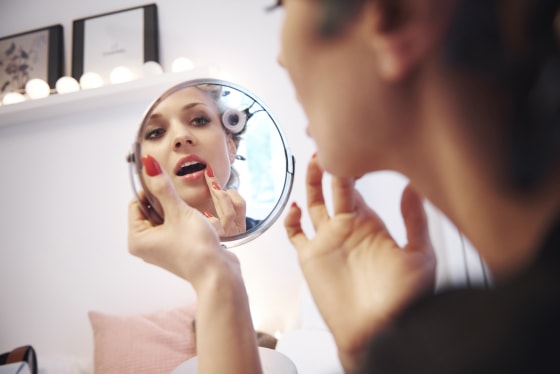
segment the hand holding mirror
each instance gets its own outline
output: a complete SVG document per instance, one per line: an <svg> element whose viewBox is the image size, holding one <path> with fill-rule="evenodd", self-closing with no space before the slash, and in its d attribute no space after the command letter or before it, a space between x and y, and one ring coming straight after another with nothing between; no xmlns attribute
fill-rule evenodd
<svg viewBox="0 0 560 374"><path fill-rule="evenodd" d="M285 137L271 113L260 100L241 87L225 81L213 79L200 79L180 83L165 92L151 104L144 116L129 157L131 181L137 198L142 204L144 216L157 226L165 220L163 209L150 190L150 181L141 160L146 157L153 157L170 177L178 195L188 204L203 213L217 230L221 240L231 247L248 241L265 231L278 217L285 205L292 187L294 168L294 160L287 147Z"/></svg>

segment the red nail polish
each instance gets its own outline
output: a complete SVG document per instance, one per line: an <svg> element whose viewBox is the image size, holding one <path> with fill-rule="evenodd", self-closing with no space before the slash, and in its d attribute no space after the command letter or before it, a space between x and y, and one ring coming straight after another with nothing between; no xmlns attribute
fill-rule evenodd
<svg viewBox="0 0 560 374"><path fill-rule="evenodd" d="M316 152L312 155L312 159L313 159L317 157L317 152Z"/></svg>
<svg viewBox="0 0 560 374"><path fill-rule="evenodd" d="M207 172L208 177L214 177L214 174L212 169L210 165L207 165L206 170L206 174Z"/></svg>
<svg viewBox="0 0 560 374"><path fill-rule="evenodd" d="M147 174L152 177L161 174L161 168L159 164L156 159L149 155L142 157L142 162Z"/></svg>
<svg viewBox="0 0 560 374"><path fill-rule="evenodd" d="M215 190L221 190L221 188L216 182L212 182L212 188Z"/></svg>
<svg viewBox="0 0 560 374"><path fill-rule="evenodd" d="M297 203L296 202L292 202L291 205L292 208L297 208Z"/></svg>
<svg viewBox="0 0 560 374"><path fill-rule="evenodd" d="M203 214L208 218L214 217L211 215L213 214L208 213L210 212L204 211L203 210Z"/></svg>

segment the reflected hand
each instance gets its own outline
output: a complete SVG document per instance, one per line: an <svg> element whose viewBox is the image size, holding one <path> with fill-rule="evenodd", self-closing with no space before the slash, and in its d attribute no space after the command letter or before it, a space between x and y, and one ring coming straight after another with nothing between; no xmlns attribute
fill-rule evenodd
<svg viewBox="0 0 560 374"><path fill-rule="evenodd" d="M230 262L233 256L230 252L222 250L216 231L208 221L201 213L184 202L178 195L167 173L161 169L154 158L148 156L143 160L150 182L150 190L159 201L163 209L165 219L162 225L153 225L143 214L138 201L132 201L129 206L129 229L128 240L130 253L141 258L147 262L163 268L191 282L196 289L197 282L205 277L203 273L218 268L226 262Z"/></svg>
<svg viewBox="0 0 560 374"><path fill-rule="evenodd" d="M246 202L236 189L223 190L218 181L214 176L210 166L208 164L205 176L216 211L217 217L212 216L209 212L203 212L221 237L238 235L246 232Z"/></svg>
<svg viewBox="0 0 560 374"><path fill-rule="evenodd" d="M314 157L309 163L307 173L307 195L309 215L317 235L310 239L303 232L301 224L301 209L294 203L285 218L285 227L290 240L296 249L301 267L317 306L335 339L342 364L347 372L353 372L359 365L367 343L376 332L387 324L415 298L434 288L436 259L428 234L427 219L419 196L409 184L403 193L401 209L407 231L408 244L402 248L398 246L377 214L367 206L354 185L355 180L333 177L332 186L334 214L330 216L325 205L322 187L323 172Z"/></svg>

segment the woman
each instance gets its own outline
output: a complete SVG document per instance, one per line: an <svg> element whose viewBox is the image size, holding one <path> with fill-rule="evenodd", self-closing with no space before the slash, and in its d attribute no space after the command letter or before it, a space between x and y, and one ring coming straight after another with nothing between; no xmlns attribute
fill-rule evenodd
<svg viewBox="0 0 560 374"><path fill-rule="evenodd" d="M231 110L223 104L220 85L198 85L180 89L168 96L158 104L145 120L139 134L144 164L149 157L154 157L171 177L176 190L180 197L191 206L201 211L210 221L221 236L231 236L243 233L254 225L256 221L245 216L246 209L245 201L237 191L238 177L233 167L242 133L245 129L245 121L238 118L235 124L225 123L231 119L223 114ZM142 178L146 191L151 191L149 178ZM157 200L150 196L156 206ZM238 116L245 115L239 111ZM162 207L157 207L160 212Z"/></svg>
<svg viewBox="0 0 560 374"><path fill-rule="evenodd" d="M311 239L303 233L300 222L302 211L295 203L286 216L285 225L318 308L334 336L342 364L347 372L558 372L557 350L560 331L559 228L560 202L559 157L560 18L558 1L442 0L284 0L285 14L280 62L286 68L309 120L308 133L319 147L307 170L308 210L316 232ZM230 282L225 295L241 303L239 315L228 309L212 316L224 323L219 327L232 334L250 326L243 287L235 260L220 252L209 232L199 233L201 241L189 247L165 236L159 244L142 243L131 228L131 251L201 285L197 289L206 300L218 301L218 292L203 287L205 275L224 277ZM435 261L421 199L423 195L444 212L473 243L491 270L496 286L491 290L456 290L433 295ZM400 249L375 213L367 207L354 186L355 179L367 172L389 169L399 171L411 180L403 193L401 206L409 243ZM253 344L248 339L233 352L224 349L224 359L241 372L257 372ZM157 177L161 194L167 197L165 208L176 213L177 220L167 227L171 235L193 211L175 206L165 177ZM329 216L320 184L324 169L333 175L333 215ZM192 261L179 262L188 250L201 255L206 275L191 269ZM208 325L200 337L216 336L218 327ZM214 351L199 349L200 359L210 361ZM155 256L155 249L166 248L165 256ZM236 360L247 357L246 366Z"/></svg>

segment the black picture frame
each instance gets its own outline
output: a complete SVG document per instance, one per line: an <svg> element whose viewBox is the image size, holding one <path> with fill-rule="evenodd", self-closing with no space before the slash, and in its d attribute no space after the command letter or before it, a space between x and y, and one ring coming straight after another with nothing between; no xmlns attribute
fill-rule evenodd
<svg viewBox="0 0 560 374"><path fill-rule="evenodd" d="M90 71L102 74L103 67L97 68L107 62L102 63L101 60L111 53L121 51L123 55L122 59L129 58L124 56L128 47L127 42L134 44L141 40L143 52L142 61L135 61L139 64L149 61L159 62L159 37L157 8L157 4L148 4L140 6L124 9L75 20L73 22L72 57L72 75L75 79L79 79L85 72ZM87 42L88 37L87 32L88 26L99 20L103 21L107 27L124 30L120 35L116 35L118 31L112 31L111 37L99 42L110 44L110 46L106 47L114 50L104 51L97 50L94 52L88 53L91 47ZM136 23L128 25L122 22L122 15L138 12L139 10L143 11L140 27ZM125 40L125 34L130 36L130 32L138 36L138 40ZM119 61L118 56L112 56L114 62ZM136 44L133 48L137 48Z"/></svg>
<svg viewBox="0 0 560 374"><path fill-rule="evenodd" d="M22 92L30 79L39 78L47 82L51 88L55 87L56 82L64 73L64 58L63 25L57 24L7 36L0 37L0 97L9 92Z"/></svg>

